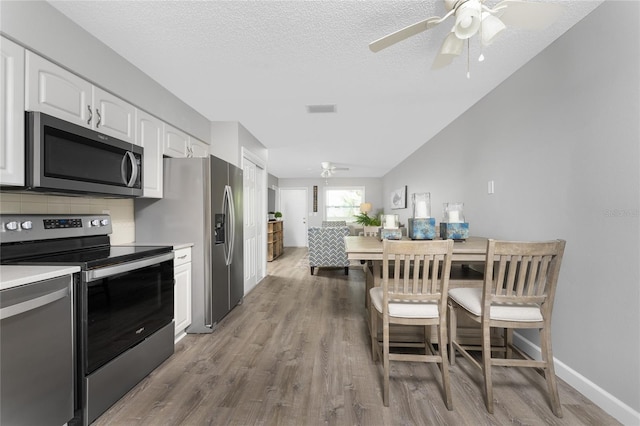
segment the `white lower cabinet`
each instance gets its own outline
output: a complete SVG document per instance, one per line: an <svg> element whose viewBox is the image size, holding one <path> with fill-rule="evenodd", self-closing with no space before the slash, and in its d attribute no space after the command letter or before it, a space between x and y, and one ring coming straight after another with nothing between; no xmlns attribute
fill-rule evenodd
<svg viewBox="0 0 640 426"><path fill-rule="evenodd" d="M182 338L185 334L185 330L191 323L191 247L178 249L174 251L174 276L175 280L174 299L175 338L176 342Z"/></svg>

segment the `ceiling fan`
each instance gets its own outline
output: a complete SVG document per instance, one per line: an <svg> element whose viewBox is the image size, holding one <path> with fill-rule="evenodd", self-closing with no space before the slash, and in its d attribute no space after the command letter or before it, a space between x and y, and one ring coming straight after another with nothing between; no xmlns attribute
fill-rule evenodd
<svg viewBox="0 0 640 426"><path fill-rule="evenodd" d="M338 167L334 166L331 162L321 162L321 166L322 170L321 173L321 177L326 178L330 177L331 176L336 172L334 171L345 171L349 170L349 168L343 167Z"/></svg>
<svg viewBox="0 0 640 426"><path fill-rule="evenodd" d="M371 51L377 52L410 37L437 26L453 15L455 19L453 27L442 43L440 50L433 63L432 69L442 68L450 64L454 58L462 54L465 39L468 47L469 39L476 34L480 35L480 40L483 46L490 45L507 26L512 26L527 29L543 29L556 20L562 11L562 6L555 3L548 3L532 2L521 0L505 0L498 3L492 8L485 5L485 0L444 0L445 7L448 12L442 17L434 16L418 22L402 29L387 35L369 44ZM480 54L480 62L485 58Z"/></svg>

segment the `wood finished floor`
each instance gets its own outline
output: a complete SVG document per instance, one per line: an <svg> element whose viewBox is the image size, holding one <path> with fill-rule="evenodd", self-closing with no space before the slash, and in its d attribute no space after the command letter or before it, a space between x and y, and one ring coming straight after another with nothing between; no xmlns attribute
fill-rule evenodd
<svg viewBox="0 0 640 426"><path fill-rule="evenodd" d="M214 333L207 335L188 335L176 345L175 354L96 420L95 425L429 425L613 425L619 423L562 381L558 385L565 418L557 419L550 410L544 379L534 371L511 368L494 368L495 415L488 414L483 403L481 374L460 356L451 371L454 411L448 411L443 403L440 376L436 366L417 363L391 362L390 408L383 408L381 394L382 366L372 363L364 307L364 275L358 267L352 267L347 277L342 269L320 269L316 276L310 276L304 261L306 249L286 248L283 256L268 265L269 275L221 323Z"/></svg>

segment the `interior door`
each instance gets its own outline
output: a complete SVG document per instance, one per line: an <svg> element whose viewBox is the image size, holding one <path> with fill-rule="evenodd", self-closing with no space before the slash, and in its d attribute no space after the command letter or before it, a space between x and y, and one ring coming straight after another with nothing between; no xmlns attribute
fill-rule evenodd
<svg viewBox="0 0 640 426"><path fill-rule="evenodd" d="M307 188L280 188L280 210L283 215L284 247L305 247L308 245L307 238L307 223L308 201Z"/></svg>

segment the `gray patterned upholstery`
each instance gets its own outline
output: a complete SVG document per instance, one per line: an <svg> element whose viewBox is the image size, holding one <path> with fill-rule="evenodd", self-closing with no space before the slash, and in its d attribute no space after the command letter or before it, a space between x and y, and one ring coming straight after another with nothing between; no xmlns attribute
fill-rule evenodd
<svg viewBox="0 0 640 426"><path fill-rule="evenodd" d="M326 267L345 267L345 275L348 275L349 262L345 248L344 237L350 234L349 229L346 225L341 227L312 227L308 229L309 255L309 264L312 276L315 267L325 266Z"/></svg>
<svg viewBox="0 0 640 426"><path fill-rule="evenodd" d="M322 221L322 227L340 227L347 226L346 221Z"/></svg>

